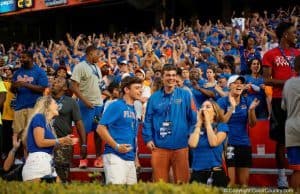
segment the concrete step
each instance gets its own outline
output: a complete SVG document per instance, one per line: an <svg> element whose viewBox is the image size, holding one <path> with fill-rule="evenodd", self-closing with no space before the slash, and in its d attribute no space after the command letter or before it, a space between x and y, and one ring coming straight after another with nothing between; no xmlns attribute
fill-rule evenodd
<svg viewBox="0 0 300 194"><path fill-rule="evenodd" d="M250 168L250 174L257 174L272 175L276 175L278 174L278 170L277 169L259 168ZM105 169L101 168L90 167L83 169L76 167L75 168L71 168L71 172L104 172L104 170ZM140 167L139 173L148 173L152 172L152 168L150 167L142 167L141 169ZM286 175L291 175L293 171L288 169L285 170Z"/></svg>
<svg viewBox="0 0 300 194"><path fill-rule="evenodd" d="M252 158L257 159L255 158L270 159L275 159L275 154L271 153L269 154L262 154L264 155L258 154L252 154ZM139 158L151 158L151 154L139 154ZM87 155L87 158L90 159L95 159L96 157L96 155L92 154ZM74 155L73 158L76 159L80 159L80 155ZM287 159L287 154L286 157Z"/></svg>

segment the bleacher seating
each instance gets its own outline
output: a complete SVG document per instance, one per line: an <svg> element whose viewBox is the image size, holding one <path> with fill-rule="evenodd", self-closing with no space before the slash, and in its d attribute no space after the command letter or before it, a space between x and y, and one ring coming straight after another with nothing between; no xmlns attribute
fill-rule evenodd
<svg viewBox="0 0 300 194"><path fill-rule="evenodd" d="M269 120L259 120L254 128L249 129L249 134L251 139L252 147L253 166L250 170L250 178L249 185L257 187L267 186L276 187L277 172L275 158L275 143L271 140L270 140L268 135L269 131ZM93 145L93 134L89 134L88 139L89 144L88 155L89 163L89 167L85 169L78 168L79 158L80 160L79 149L78 145L75 146L74 153L73 168L71 168L71 179L73 180L90 181L90 178L88 174L95 172L100 173L100 176L104 176L103 172L103 168L96 168L92 167L93 161L96 157L95 152ZM141 134L141 130L140 128L138 139L139 153L139 157L142 168L139 170L138 175L139 179L143 181L151 181L151 175L152 169L150 164L150 160L151 154L145 145L142 139ZM265 154L257 154L257 144L265 144ZM286 170L287 175L289 175L293 172L290 170Z"/></svg>

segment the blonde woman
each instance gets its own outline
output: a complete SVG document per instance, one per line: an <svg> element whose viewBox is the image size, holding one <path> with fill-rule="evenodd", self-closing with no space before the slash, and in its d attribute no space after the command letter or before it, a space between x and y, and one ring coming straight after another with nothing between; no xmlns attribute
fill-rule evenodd
<svg viewBox="0 0 300 194"><path fill-rule="evenodd" d="M70 135L61 138L57 138L55 132L51 126L51 122L54 116L58 115L58 106L55 101L51 96L44 96L39 99L35 105L32 116L24 132L23 138L23 142L26 144L27 150L29 154L22 171L23 181L40 181L45 179L48 180L58 180L55 170L52 164L52 155L54 146L59 144L66 145L72 145L72 139Z"/></svg>

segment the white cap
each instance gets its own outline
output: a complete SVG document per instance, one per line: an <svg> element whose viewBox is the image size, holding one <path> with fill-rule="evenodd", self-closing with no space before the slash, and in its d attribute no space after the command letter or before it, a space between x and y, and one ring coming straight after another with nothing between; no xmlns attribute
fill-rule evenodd
<svg viewBox="0 0 300 194"><path fill-rule="evenodd" d="M243 84L244 82L245 84L245 78L243 76L237 75L233 75L231 76L230 76L227 82L227 87L229 87L231 83L235 82L237 80L241 80Z"/></svg>
<svg viewBox="0 0 300 194"><path fill-rule="evenodd" d="M143 69L138 69L134 71L136 72L135 73L139 72L142 73L144 78L145 78L145 73Z"/></svg>
<svg viewBox="0 0 300 194"><path fill-rule="evenodd" d="M128 61L127 60L123 60L118 64L124 64L128 65Z"/></svg>
<svg viewBox="0 0 300 194"><path fill-rule="evenodd" d="M125 74L122 74L121 79L122 81L125 77L129 77L131 75L128 73L123 73Z"/></svg>

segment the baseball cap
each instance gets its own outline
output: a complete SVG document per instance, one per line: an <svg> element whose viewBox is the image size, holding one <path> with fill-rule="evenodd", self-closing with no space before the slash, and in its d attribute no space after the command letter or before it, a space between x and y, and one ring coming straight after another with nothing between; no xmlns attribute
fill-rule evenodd
<svg viewBox="0 0 300 194"><path fill-rule="evenodd" d="M231 83L233 83L238 80L241 80L243 84L244 82L245 84L245 78L243 76L237 75L233 75L231 76L230 76L227 82L227 87L229 87Z"/></svg>
<svg viewBox="0 0 300 194"><path fill-rule="evenodd" d="M204 53L210 54L211 53L211 49L207 47L203 49L202 48L201 52Z"/></svg>
<svg viewBox="0 0 300 194"><path fill-rule="evenodd" d="M124 64L128 65L128 61L127 60L123 60L118 64Z"/></svg>
<svg viewBox="0 0 300 194"><path fill-rule="evenodd" d="M226 40L225 39L224 44L231 44L231 41L230 40Z"/></svg>
<svg viewBox="0 0 300 194"><path fill-rule="evenodd" d="M136 72L134 73L141 72L142 73L144 78L145 78L145 73L143 69L138 69L134 71Z"/></svg>
<svg viewBox="0 0 300 194"><path fill-rule="evenodd" d="M122 80L127 77L131 77L129 73L125 73L121 76L121 80Z"/></svg>
<svg viewBox="0 0 300 194"><path fill-rule="evenodd" d="M216 33L215 32L219 33L218 29L217 28L213 28L212 31L212 33Z"/></svg>

